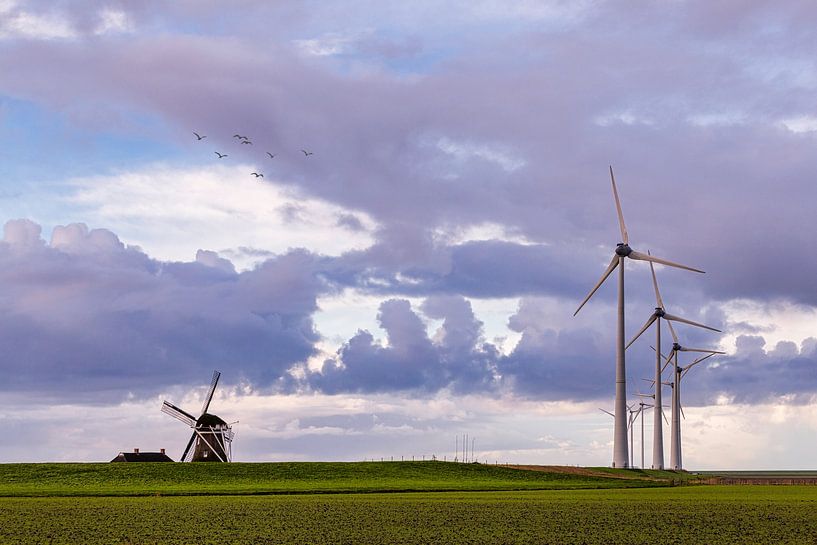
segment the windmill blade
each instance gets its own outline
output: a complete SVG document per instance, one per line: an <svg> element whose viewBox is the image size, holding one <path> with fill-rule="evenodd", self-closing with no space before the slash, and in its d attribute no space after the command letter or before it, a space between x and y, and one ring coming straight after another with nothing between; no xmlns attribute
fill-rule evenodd
<svg viewBox="0 0 817 545"><path fill-rule="evenodd" d="M664 420L667 425L669 425L669 421L666 416L665 412L663 409L663 405L661 408L661 413Z"/></svg>
<svg viewBox="0 0 817 545"><path fill-rule="evenodd" d="M619 264L619 256L614 254L613 258L599 281L585 298L574 313L575 317L581 309L586 303L594 294L609 276L612 272Z"/></svg>
<svg viewBox="0 0 817 545"><path fill-rule="evenodd" d="M196 434L195 429L180 459L181 462L185 461L193 443L196 437Z"/></svg>
<svg viewBox="0 0 817 545"><path fill-rule="evenodd" d="M679 342L678 338L671 321L667 321L667 324L674 342L677 344Z"/></svg>
<svg viewBox="0 0 817 545"><path fill-rule="evenodd" d="M625 347L625 350L631 346L656 320L657 316L653 313L644 325L639 331L629 342Z"/></svg>
<svg viewBox="0 0 817 545"><path fill-rule="evenodd" d="M685 416L683 408L683 407L679 402L679 408L682 416L685 421Z"/></svg>
<svg viewBox="0 0 817 545"><path fill-rule="evenodd" d="M660 354L661 358L665 360L665 363L661 370L662 375L667 366L671 361L675 351L673 347L673 349L670 353L669 356L664 356L663 353ZM650 348L654 351L656 351L655 346L654 348L651 344Z"/></svg>
<svg viewBox="0 0 817 545"><path fill-rule="evenodd" d="M213 375L211 382L210 388L204 402L202 409L201 414L205 414L209 407L211 401L217 384L220 377L220 372L216 370Z"/></svg>
<svg viewBox="0 0 817 545"><path fill-rule="evenodd" d="M654 389L655 385L655 380L647 379L643 379L642 377L642 381L643 380L650 383L650 388L653 389ZM652 394L653 396L656 394Z"/></svg>
<svg viewBox="0 0 817 545"><path fill-rule="evenodd" d="M722 332L721 330L696 322L674 315L667 313L662 317L664 317L666 320L675 321L717 332Z"/></svg>
<svg viewBox="0 0 817 545"><path fill-rule="evenodd" d="M691 352L706 353L714 355L715 354L719 354L723 355L726 352L706 349L692 348L682 347L677 350L684 352Z"/></svg>
<svg viewBox="0 0 817 545"><path fill-rule="evenodd" d="M682 378L688 373L690 369L694 366L715 355L710 353L705 356L699 358L694 361L685 367L685 368L682 374L681 373L681 378Z"/></svg>
<svg viewBox="0 0 817 545"><path fill-rule="evenodd" d="M604 409L600 408L599 409L599 410L615 418L615 415L612 413Z"/></svg>
<svg viewBox="0 0 817 545"><path fill-rule="evenodd" d="M676 352L674 348L673 349L670 353L670 354L666 359L666 361L661 370L661 374L662 376L667 366L671 363L672 359L675 355Z"/></svg>
<svg viewBox="0 0 817 545"><path fill-rule="evenodd" d="M633 250L627 257L634 259L656 263L700 273L704 273L705 271L677 263Z"/></svg>
<svg viewBox="0 0 817 545"><path fill-rule="evenodd" d="M654 268L654 264L650 261L649 263L651 271L653 283L656 299L657 306L663 309L665 308L660 293ZM651 256L651 253L648 249L648 255Z"/></svg>
<svg viewBox="0 0 817 545"><path fill-rule="evenodd" d="M612 166L610 164L609 168L611 177L612 187L615 203L619 224L623 244L628 244L628 235L624 221L622 210L618 193L614 177Z"/></svg>
<svg viewBox="0 0 817 545"><path fill-rule="evenodd" d="M649 398L654 399L654 394L643 394L639 392L635 394L636 396L644 398Z"/></svg>
<svg viewBox="0 0 817 545"><path fill-rule="evenodd" d="M185 411L166 401L164 401L161 410L162 412L171 416L184 423L190 427L194 427L197 419Z"/></svg>

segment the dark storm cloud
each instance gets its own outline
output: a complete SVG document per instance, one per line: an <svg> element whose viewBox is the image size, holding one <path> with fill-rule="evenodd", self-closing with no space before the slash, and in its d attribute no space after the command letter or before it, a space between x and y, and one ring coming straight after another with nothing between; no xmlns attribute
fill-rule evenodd
<svg viewBox="0 0 817 545"><path fill-rule="evenodd" d="M201 382L214 367L260 386L275 384L290 366L312 355L317 337L311 317L316 308L316 295L326 289L312 272L314 258L308 253L295 251L269 260L253 271L237 274L230 263L211 252L200 251L194 263L164 263L155 261L137 249L123 245L113 233L102 229L89 230L81 223L55 228L50 245L40 239L40 227L28 220L7 222L4 239L0 246L0 282L4 304L0 328L4 348L2 389L54 396L62 400L109 401L129 393L146 394L175 383Z"/></svg>

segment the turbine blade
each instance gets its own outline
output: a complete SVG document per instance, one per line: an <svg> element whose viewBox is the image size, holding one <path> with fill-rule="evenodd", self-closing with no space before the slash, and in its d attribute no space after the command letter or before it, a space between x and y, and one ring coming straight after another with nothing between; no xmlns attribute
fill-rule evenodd
<svg viewBox="0 0 817 545"><path fill-rule="evenodd" d="M679 408L682 416L685 421L685 416L684 412L683 407L679 402Z"/></svg>
<svg viewBox="0 0 817 545"><path fill-rule="evenodd" d="M661 413L666 424L669 425L669 421L666 416L665 412L663 409L663 405L661 408Z"/></svg>
<svg viewBox="0 0 817 545"><path fill-rule="evenodd" d="M671 360L674 351L672 349L669 355L670 356L664 356L663 353L660 354L662 359L666 360L667 364L666 363L662 369L662 374L666 366ZM651 346L649 347L654 351L656 351L655 347Z"/></svg>
<svg viewBox="0 0 817 545"><path fill-rule="evenodd" d="M664 310L664 305L660 293L654 268L653 262L651 260L649 263L651 271L654 288L656 299L657 306ZM650 250L647 251L648 255L651 256Z"/></svg>
<svg viewBox="0 0 817 545"><path fill-rule="evenodd" d="M726 352L706 349L691 348L681 347L680 346L679 351L688 352L692 352L705 353L713 355L715 354L719 354L723 355Z"/></svg>
<svg viewBox="0 0 817 545"><path fill-rule="evenodd" d="M618 255L614 254L613 258L599 281L585 298L574 313L575 317L581 309L586 303L594 294L609 276L612 272L618 265L619 261Z"/></svg>
<svg viewBox="0 0 817 545"><path fill-rule="evenodd" d="M685 370L684 371L681 376L683 377L692 367L715 355L716 354L710 353L693 361L693 362L686 366Z"/></svg>
<svg viewBox="0 0 817 545"><path fill-rule="evenodd" d="M712 327L696 322L674 315L667 313L663 316L667 320L675 321L702 328L717 332L723 332L720 330Z"/></svg>
<svg viewBox="0 0 817 545"><path fill-rule="evenodd" d="M631 346L656 320L657 316L653 313L644 325L639 331L629 342L625 347L625 350Z"/></svg>
<svg viewBox="0 0 817 545"><path fill-rule="evenodd" d="M661 370L661 374L663 377L663 374L667 366L671 363L672 359L675 354L675 349L673 349L670 353L668 357L665 358L666 362L663 366Z"/></svg>
<svg viewBox="0 0 817 545"><path fill-rule="evenodd" d="M632 259L652 262L700 273L704 273L705 271L680 264L661 258L646 254L634 250L627 256Z"/></svg>
<svg viewBox="0 0 817 545"><path fill-rule="evenodd" d="M614 177L612 166L609 167L611 177L612 187L615 203L619 224L623 244L628 244L628 235L624 221L623 216L622 210L618 193Z"/></svg>
<svg viewBox="0 0 817 545"><path fill-rule="evenodd" d="M667 323L669 329L674 342L674 343L678 344L678 338L671 321L667 321L666 323Z"/></svg>
<svg viewBox="0 0 817 545"><path fill-rule="evenodd" d="M599 410L615 418L615 415L612 413L604 409L600 408L599 409Z"/></svg>

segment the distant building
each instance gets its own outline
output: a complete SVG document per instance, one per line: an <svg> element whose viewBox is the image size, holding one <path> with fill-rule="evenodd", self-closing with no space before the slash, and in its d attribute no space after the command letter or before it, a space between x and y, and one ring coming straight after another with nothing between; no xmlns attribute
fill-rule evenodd
<svg viewBox="0 0 817 545"><path fill-rule="evenodd" d="M133 452L121 452L110 462L174 462L170 457L166 455L164 448L160 449L160 452L140 452L138 448L135 448Z"/></svg>

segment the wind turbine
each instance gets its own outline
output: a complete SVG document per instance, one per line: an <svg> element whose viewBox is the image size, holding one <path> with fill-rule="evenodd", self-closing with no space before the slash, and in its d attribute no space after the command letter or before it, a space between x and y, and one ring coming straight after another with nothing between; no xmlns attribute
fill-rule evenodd
<svg viewBox="0 0 817 545"><path fill-rule="evenodd" d="M655 384L661 383L661 376L663 367L661 359L661 319L666 320L674 339L677 339L671 322L674 321L717 332L722 332L715 328L667 313L659 289L653 263L649 263L651 271L656 302L656 307L644 325L634 337L630 340L625 349L630 347L652 324L656 324L656 345ZM653 456L652 469L664 469L663 436L663 429L661 416L657 410L654 414L653 439ZM662 406L662 392L660 387L656 387L654 397L656 406Z"/></svg>
<svg viewBox="0 0 817 545"><path fill-rule="evenodd" d="M601 278L582 302L574 313L574 317L618 266L619 270L618 285L618 315L616 348L615 399L614 453L613 467L630 468L627 433L626 378L625 361L624 302L624 262L625 258L662 264L695 272L703 273L703 271L633 250L629 245L629 241L613 173L612 167L610 166L612 188L621 235L622 242L618 243L611 261Z"/></svg>
<svg viewBox="0 0 817 545"><path fill-rule="evenodd" d="M634 453L633 451L634 447L633 432L634 424L640 414L642 415L641 422L642 428L641 432L642 459L642 470L643 468L643 455L644 443L643 420L643 411L644 407L651 407L653 406L642 402L639 402L639 409L634 409L635 405L627 405L628 418L627 423L627 428L630 434L630 456L631 460L634 460ZM614 418L616 418L614 414L600 407L599 410Z"/></svg>
<svg viewBox="0 0 817 545"><path fill-rule="evenodd" d="M681 436L680 423L680 414L682 410L680 402L680 386L681 378L694 366L712 356L716 354L725 354L725 352L706 349L688 348L680 345L673 329L670 328L674 340L673 347L669 355L666 359L665 367L671 362L673 363L672 402L671 429L671 452L670 467L674 470L682 470ZM688 352L703 353L707 355L700 357L685 367L678 366L678 352Z"/></svg>
<svg viewBox="0 0 817 545"><path fill-rule="evenodd" d="M645 449L644 442L644 409L647 408L654 407L653 405L645 403L643 401L639 401L639 409L641 425L641 469L644 469L644 453Z"/></svg>

